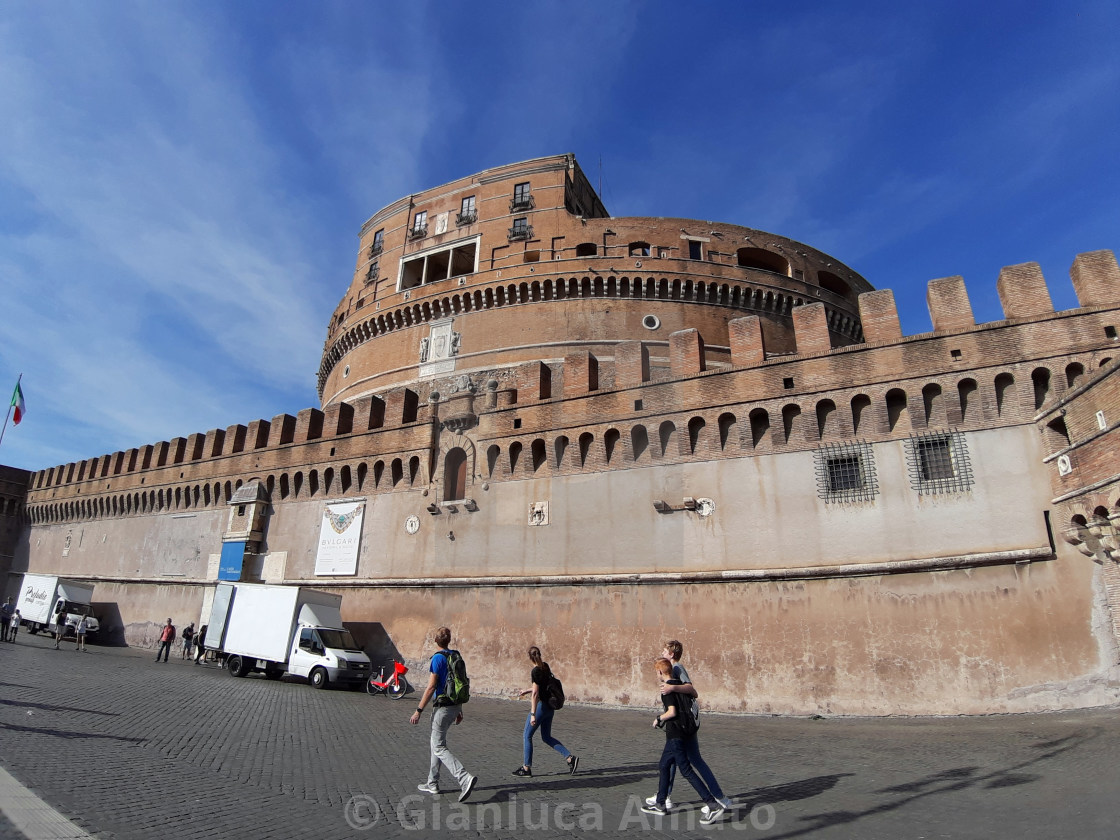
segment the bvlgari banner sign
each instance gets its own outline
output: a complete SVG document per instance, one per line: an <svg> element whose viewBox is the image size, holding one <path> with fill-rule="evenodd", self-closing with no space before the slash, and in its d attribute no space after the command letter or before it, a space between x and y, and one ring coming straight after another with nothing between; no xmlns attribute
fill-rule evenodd
<svg viewBox="0 0 1120 840"><path fill-rule="evenodd" d="M357 503L337 503L325 505L315 566L315 574L335 576L356 574L365 502Z"/></svg>

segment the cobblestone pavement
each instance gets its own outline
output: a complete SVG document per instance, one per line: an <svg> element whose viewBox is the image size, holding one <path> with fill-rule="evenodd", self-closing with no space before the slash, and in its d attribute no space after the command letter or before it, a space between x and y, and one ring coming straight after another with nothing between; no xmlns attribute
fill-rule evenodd
<svg viewBox="0 0 1120 840"><path fill-rule="evenodd" d="M700 827L696 799L684 779L678 779L675 817L653 818L639 812L640 800L656 791L656 764L664 737L650 727L654 695L649 710L615 710L570 706L557 713L554 734L581 757L580 774L569 777L559 756L538 744L533 779L511 777L518 764L526 704L476 698L466 707L467 721L451 731L450 746L480 781L468 803L460 806L451 792L433 798L416 792L428 765L429 715L415 728L407 723L416 695L397 701L346 690L315 691L299 680L234 679L214 666L196 666L178 659L156 665L153 651L97 648L85 654L21 632L17 645L0 644L0 767L95 838L333 838L445 836L566 837L586 829L602 836L731 836L769 838L1055 838L1113 838L1118 810L1120 730L1116 709L1025 716L919 719L807 719L705 716L701 732L702 751L737 808L716 827ZM0 816L0 837L21 837L9 818Z"/></svg>

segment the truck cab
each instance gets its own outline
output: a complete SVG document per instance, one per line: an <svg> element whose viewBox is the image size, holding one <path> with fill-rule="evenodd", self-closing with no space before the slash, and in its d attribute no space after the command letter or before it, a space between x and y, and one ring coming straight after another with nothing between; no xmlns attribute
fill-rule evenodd
<svg viewBox="0 0 1120 840"><path fill-rule="evenodd" d="M364 684L370 675L370 660L358 646L348 630L301 625L294 637L288 663L288 672L294 675L306 677L313 686L321 687L327 683Z"/></svg>

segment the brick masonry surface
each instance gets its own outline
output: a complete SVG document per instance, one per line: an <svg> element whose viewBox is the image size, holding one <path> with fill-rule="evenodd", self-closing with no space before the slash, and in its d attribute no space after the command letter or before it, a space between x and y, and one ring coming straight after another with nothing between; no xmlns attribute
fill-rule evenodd
<svg viewBox="0 0 1120 840"><path fill-rule="evenodd" d="M698 802L684 779L678 779L676 822L640 814L640 799L654 792L662 735L650 728L655 693L646 712L570 706L556 714L554 733L582 759L579 775L568 776L559 756L538 743L532 780L509 775L519 762L525 704L481 699L467 705L467 721L451 731L451 748L481 780L467 805L459 806L450 792L436 799L417 795L428 761L429 715L415 728L406 723L416 695L397 701L344 690L315 691L298 680L234 679L214 666L195 666L180 660L156 664L150 651L94 647L87 655L23 633L16 645L0 644L0 765L95 838L327 838L449 836L512 838L572 836L583 826L599 836L736 836L774 838L1112 838L1119 770L1114 760L1120 745L1116 708L1029 716L849 719L706 716L700 733L704 754L737 808L716 828L696 826ZM10 822L0 815L0 837L18 837Z"/></svg>

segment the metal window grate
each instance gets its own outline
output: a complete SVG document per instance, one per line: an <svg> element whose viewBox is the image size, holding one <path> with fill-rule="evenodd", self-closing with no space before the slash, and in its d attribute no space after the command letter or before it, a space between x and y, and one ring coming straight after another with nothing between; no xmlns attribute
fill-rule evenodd
<svg viewBox="0 0 1120 840"><path fill-rule="evenodd" d="M967 492L974 482L969 453L964 435L956 430L945 432L932 432L912 435L908 441L907 452L907 465L911 486L920 495L930 495Z"/></svg>
<svg viewBox="0 0 1120 840"><path fill-rule="evenodd" d="M818 488L818 497L827 503L844 502L873 501L878 492L877 479L872 448L867 442L857 442L824 444L814 451L814 463Z"/></svg>

